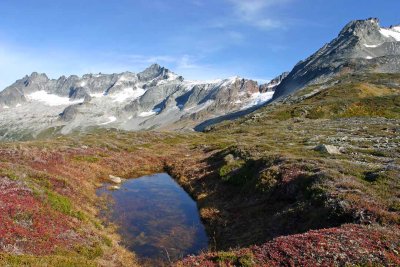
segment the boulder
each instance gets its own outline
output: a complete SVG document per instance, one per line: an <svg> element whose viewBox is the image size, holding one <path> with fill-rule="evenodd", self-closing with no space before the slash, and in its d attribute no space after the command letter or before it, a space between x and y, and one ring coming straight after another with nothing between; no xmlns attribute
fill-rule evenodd
<svg viewBox="0 0 400 267"><path fill-rule="evenodd" d="M234 162L235 160L234 156L231 154L229 154L225 156L224 159L225 163L230 164Z"/></svg>
<svg viewBox="0 0 400 267"><path fill-rule="evenodd" d="M111 175L109 175L109 180L114 183L119 184L122 182L122 179L119 177Z"/></svg>
<svg viewBox="0 0 400 267"><path fill-rule="evenodd" d="M313 149L316 151L333 155L336 154L341 154L340 149L341 148L335 147L337 146L321 144L317 146Z"/></svg>

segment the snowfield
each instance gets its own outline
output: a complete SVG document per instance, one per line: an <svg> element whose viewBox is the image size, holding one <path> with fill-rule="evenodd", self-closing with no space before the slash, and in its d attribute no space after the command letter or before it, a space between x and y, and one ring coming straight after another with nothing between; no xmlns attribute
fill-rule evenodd
<svg viewBox="0 0 400 267"><path fill-rule="evenodd" d="M85 100L81 99L72 101L67 97L62 97L54 94L50 94L45 91L41 90L27 95L26 98L30 101L37 101L41 102L46 105L51 106L55 106L70 105L74 104L81 103Z"/></svg>

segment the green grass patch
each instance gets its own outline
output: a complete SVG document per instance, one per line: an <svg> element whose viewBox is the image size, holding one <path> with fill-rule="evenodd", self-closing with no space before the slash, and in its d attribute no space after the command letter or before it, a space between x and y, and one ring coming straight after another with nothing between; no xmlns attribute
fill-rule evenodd
<svg viewBox="0 0 400 267"><path fill-rule="evenodd" d="M49 190L46 191L47 195L47 200L49 205L55 210L67 215L72 216L82 221L86 220L86 215L81 211L77 211L73 210L73 206L71 200L67 197L61 195L55 192L53 192Z"/></svg>
<svg viewBox="0 0 400 267"><path fill-rule="evenodd" d="M99 158L95 156L85 155L78 155L80 156L75 156L74 159L76 161L81 161L85 162L94 163L98 162L100 160Z"/></svg>
<svg viewBox="0 0 400 267"><path fill-rule="evenodd" d="M0 169L0 176L7 177L12 180L15 181L19 180L19 176L16 175L13 171L6 169Z"/></svg>
<svg viewBox="0 0 400 267"><path fill-rule="evenodd" d="M92 247L88 246L77 246L75 249L76 252L80 255L90 260L93 260L103 255L103 251L100 245L97 244Z"/></svg>
<svg viewBox="0 0 400 267"><path fill-rule="evenodd" d="M226 263L230 263L234 266L249 267L255 266L255 264L253 256L250 252L242 255L238 255L234 252L219 252L215 258L213 260L221 264Z"/></svg>
<svg viewBox="0 0 400 267"><path fill-rule="evenodd" d="M70 200L66 197L59 194L55 192L49 191L47 191L47 198L48 202L53 209L65 214L70 215L71 215L72 209L72 204Z"/></svg>
<svg viewBox="0 0 400 267"><path fill-rule="evenodd" d="M83 257L67 256L54 255L48 256L19 255L0 253L0 265L3 266L15 267L26 266L43 266L66 267L73 267L84 266L91 267L97 266L96 263Z"/></svg>

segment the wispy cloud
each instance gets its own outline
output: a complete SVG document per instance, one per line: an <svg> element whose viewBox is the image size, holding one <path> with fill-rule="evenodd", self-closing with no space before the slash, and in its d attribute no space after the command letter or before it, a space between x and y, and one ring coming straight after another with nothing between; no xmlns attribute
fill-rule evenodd
<svg viewBox="0 0 400 267"><path fill-rule="evenodd" d="M238 22L264 30L268 30L284 26L284 21L280 18L273 15L274 8L286 5L294 0L245 0L247 1L239 0L227 0L230 5L232 6L235 18Z"/></svg>
<svg viewBox="0 0 400 267"><path fill-rule="evenodd" d="M176 61L177 60L173 57L168 55L158 55L154 56L150 55L150 56L134 54L132 55L124 55L125 58L131 63L135 65L151 64L156 63L164 64L165 63L171 63Z"/></svg>

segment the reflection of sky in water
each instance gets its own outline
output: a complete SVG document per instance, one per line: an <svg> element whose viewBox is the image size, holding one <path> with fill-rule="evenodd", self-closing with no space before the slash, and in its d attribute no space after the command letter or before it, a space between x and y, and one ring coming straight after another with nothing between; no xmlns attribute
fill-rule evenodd
<svg viewBox="0 0 400 267"><path fill-rule="evenodd" d="M136 179L129 180L122 184L121 189L116 191L107 191L106 186L98 190L100 194L105 193L110 194L115 203L109 215L111 220L120 226L119 232L122 236L124 245L142 258L159 258L166 259L167 251L172 260L189 254L193 254L207 248L208 239L204 227L201 223L196 204L186 192L167 174L157 174L150 176L146 176Z"/></svg>

